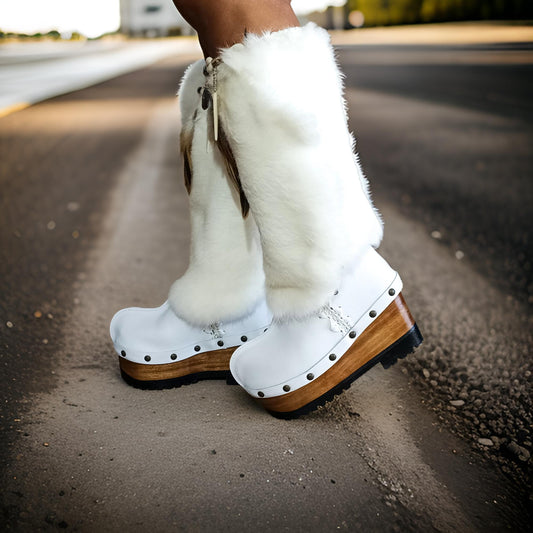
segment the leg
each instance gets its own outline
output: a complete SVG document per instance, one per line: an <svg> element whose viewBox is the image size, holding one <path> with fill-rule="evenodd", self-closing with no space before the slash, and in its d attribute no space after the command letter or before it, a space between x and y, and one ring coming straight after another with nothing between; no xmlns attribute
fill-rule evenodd
<svg viewBox="0 0 533 533"><path fill-rule="evenodd" d="M250 217L257 223L262 248L267 300L275 319L267 333L240 347L231 357L230 366L235 379L276 416L296 416L326 401L378 361L386 366L410 352L422 339L401 295L402 281L375 250L382 238L382 224L370 201L367 184L353 151L354 141L347 129L341 79L327 33L311 24L303 28L296 27L286 2L266 0L261 4L271 16L259 20L255 8L243 0L222 0L218 6L204 1L199 9L189 2L175 0L185 16L198 28L205 55L218 58L196 69L206 77L197 83L201 97L196 96L196 109L192 116L193 143L191 151L194 185L202 160L219 161L222 154L226 171L219 174L226 182L229 174L240 188L233 197L250 208ZM177 281L169 297L171 311L186 318L190 306L180 306L198 288L225 274L224 269L205 269L199 277L196 265L209 265L209 261L195 261L194 242L190 278ZM218 306L223 290L210 300L210 290L192 321L212 316L209 306ZM207 187L200 203L216 210L218 203L208 196L215 188ZM217 246L214 255L200 251L199 257L209 258L223 254L227 246ZM239 227L234 218L215 225L222 228ZM284 4L283 16L275 13L272 6ZM209 235L199 231L198 235L210 243ZM194 142L208 147L194 151ZM218 15L210 18L207 8ZM250 27L262 35L251 34Z"/></svg>
<svg viewBox="0 0 533 533"><path fill-rule="evenodd" d="M366 181L353 151L354 141L348 130L341 78L327 32L311 24L302 28L294 27L260 35L247 34L241 44L219 50L218 60L207 63L205 93L212 110L213 124L218 116L220 144L229 145L223 149L233 163L260 233L268 303L275 320L267 332L252 343L240 347L231 357L230 366L234 378L270 411L278 416L296 416L326 401L377 362L389 365L397 358L405 355L421 342L421 337L401 295L402 283L398 275L374 250L383 238L381 221L370 200Z"/></svg>
<svg viewBox="0 0 533 533"><path fill-rule="evenodd" d="M181 14L198 33L201 46L205 57L217 57L219 49L228 47L243 40L245 33L261 34L266 31L277 31L300 24L290 5L290 0L262 0L258 1L242 0L173 0L176 7Z"/></svg>
<svg viewBox="0 0 533 533"><path fill-rule="evenodd" d="M238 196L230 184L222 155L210 139L209 126L211 118L200 94L205 83L203 62L197 62L188 69L180 88L179 97L182 119L181 145L185 163L186 184L190 197L192 235L189 266L185 274L172 285L167 302L155 309L128 308L117 313L111 323L111 336L117 352L123 377L130 383L141 387L156 388L177 385L205 377L228 373L229 357L236 347L262 333L270 323L271 316L264 302L264 276L262 268L262 253L257 230L253 216L241 217ZM206 54L217 55L219 47L230 45L242 39L245 30L261 31L285 28L297 22L287 0L265 0L251 10L246 0L176 0L176 6L198 31Z"/></svg>
<svg viewBox="0 0 533 533"><path fill-rule="evenodd" d="M251 215L243 220L234 190L228 182L223 161L219 152L208 140L208 111L203 109L198 88L204 84L203 61L199 61L188 68L181 85L179 95L182 123L181 141L186 161L186 184L189 191L192 235L189 266L185 274L172 285L167 302L155 309L128 308L118 312L112 320L110 330L123 377L130 384L144 388L162 388L195 381L200 378L226 376L229 369L229 358L237 346L263 332L270 322L270 315L264 302L264 280L261 249L255 223Z"/></svg>

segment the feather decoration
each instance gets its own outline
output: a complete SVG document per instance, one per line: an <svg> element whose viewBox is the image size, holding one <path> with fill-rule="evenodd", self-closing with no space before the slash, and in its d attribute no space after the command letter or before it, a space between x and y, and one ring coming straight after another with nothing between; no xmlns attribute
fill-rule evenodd
<svg viewBox="0 0 533 533"><path fill-rule="evenodd" d="M243 218L246 218L249 212L250 207L242 186L236 161L228 139L224 129L219 118L218 125L218 138L216 142L218 148L224 160L225 166L230 181L237 191L240 200L241 210Z"/></svg>
<svg viewBox="0 0 533 533"><path fill-rule="evenodd" d="M183 129L180 135L180 147L184 162L184 179L186 190L190 196L192 185L192 175L193 171L191 154L192 150L193 134L192 128L188 130Z"/></svg>

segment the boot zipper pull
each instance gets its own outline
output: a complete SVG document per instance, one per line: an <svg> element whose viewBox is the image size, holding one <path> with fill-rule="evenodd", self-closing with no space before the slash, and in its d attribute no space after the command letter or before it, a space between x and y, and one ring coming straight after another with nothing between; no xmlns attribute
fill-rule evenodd
<svg viewBox="0 0 533 533"><path fill-rule="evenodd" d="M217 85L217 67L220 62L220 58L214 59L209 56L206 60L206 65L204 73L210 78L210 84L209 82L212 105L213 117L214 138L215 142L218 140L218 108Z"/></svg>

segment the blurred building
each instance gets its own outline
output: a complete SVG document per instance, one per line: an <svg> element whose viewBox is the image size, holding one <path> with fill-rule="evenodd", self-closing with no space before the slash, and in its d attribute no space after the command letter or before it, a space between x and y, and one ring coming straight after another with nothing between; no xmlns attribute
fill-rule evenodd
<svg viewBox="0 0 533 533"><path fill-rule="evenodd" d="M345 5L339 6L337 5L333 6L329 5L326 9L309 13L302 17L299 17L304 21L310 21L327 29L334 29L338 30L347 28L348 13Z"/></svg>
<svg viewBox="0 0 533 533"><path fill-rule="evenodd" d="M300 20L301 23L311 21L327 29L345 29L349 27L348 17L349 15L349 5L347 0L292 0L292 6Z"/></svg>
<svg viewBox="0 0 533 533"><path fill-rule="evenodd" d="M192 35L194 31L178 12L171 0L120 0L121 32L133 36L139 36L154 37L172 35Z"/></svg>

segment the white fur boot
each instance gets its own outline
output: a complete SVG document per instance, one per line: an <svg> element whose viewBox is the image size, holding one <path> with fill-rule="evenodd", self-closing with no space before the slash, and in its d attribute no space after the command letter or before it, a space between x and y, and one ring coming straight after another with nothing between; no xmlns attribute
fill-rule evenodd
<svg viewBox="0 0 533 533"><path fill-rule="evenodd" d="M304 27L245 37L244 42L222 50L219 59L207 61L208 97L213 116L213 134L223 146L230 166L241 180L245 196L259 229L262 247L268 304L274 315L274 322L267 333L238 349L231 358L230 367L235 380L270 411L280 416L293 416L307 411L324 402L377 361L388 363L404 355L422 340L400 294L401 279L375 251L382 238L382 223L370 200L366 182L354 153L354 140L348 130L341 75L336 64L327 32L312 24Z"/></svg>
<svg viewBox="0 0 533 533"><path fill-rule="evenodd" d="M203 61L198 61L189 67L181 84L179 97L182 120L181 144L185 163L185 182L190 195L191 222L192 234L189 266L185 274L172 285L167 302L155 309L128 308L116 313L109 329L119 360L122 374L127 383L146 388L162 388L195 381L199 378L226 376L229 370L229 359L235 348L262 333L271 322L271 315L264 301L264 279L261 249L257 228L252 215L242 218L239 196L229 182L224 160L210 137L211 112L202 100L201 92L206 80Z"/></svg>

